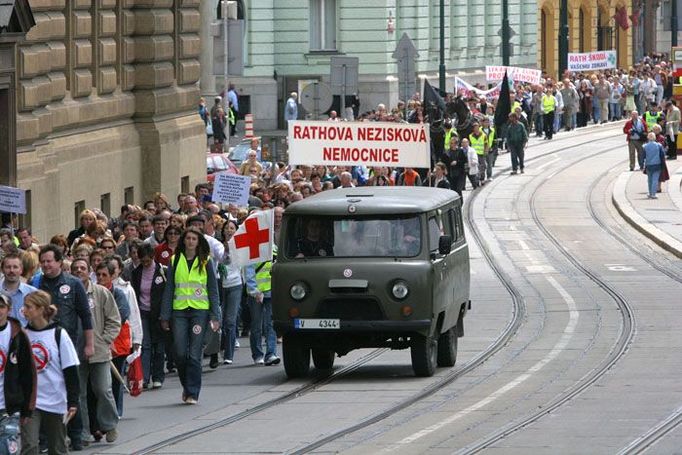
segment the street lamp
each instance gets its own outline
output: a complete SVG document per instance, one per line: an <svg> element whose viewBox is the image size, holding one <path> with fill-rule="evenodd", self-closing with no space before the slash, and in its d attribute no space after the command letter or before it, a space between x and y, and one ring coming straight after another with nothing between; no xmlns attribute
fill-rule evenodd
<svg viewBox="0 0 682 455"><path fill-rule="evenodd" d="M440 26L440 32L439 39L440 49L439 80L439 88L441 93L445 93L446 86L445 79L445 13L444 0L439 0Z"/></svg>
<svg viewBox="0 0 682 455"><path fill-rule="evenodd" d="M568 52L569 44L568 7L568 0L561 0L560 9L560 22L559 45L559 79L561 79L567 67Z"/></svg>

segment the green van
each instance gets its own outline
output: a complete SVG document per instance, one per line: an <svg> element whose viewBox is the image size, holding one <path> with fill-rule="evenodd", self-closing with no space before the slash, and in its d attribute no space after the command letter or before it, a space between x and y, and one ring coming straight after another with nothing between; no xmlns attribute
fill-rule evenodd
<svg viewBox="0 0 682 455"><path fill-rule="evenodd" d="M464 233L461 198L454 191L423 187L364 187L329 190L295 203L285 210L278 242L279 254L272 271L273 320L276 331L283 337L283 356L287 377L303 377L309 372L311 355L316 369L332 369L335 357L359 348L386 347L393 349L410 349L413 370L417 376L432 376L437 366L450 367L456 363L458 337L464 333L463 319L470 306L469 293L470 276L468 248Z"/></svg>

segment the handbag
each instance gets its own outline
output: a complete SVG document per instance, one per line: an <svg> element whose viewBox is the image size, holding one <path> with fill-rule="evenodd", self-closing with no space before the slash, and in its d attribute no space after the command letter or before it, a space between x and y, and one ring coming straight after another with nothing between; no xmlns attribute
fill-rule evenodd
<svg viewBox="0 0 682 455"><path fill-rule="evenodd" d="M208 117L207 119L206 130L205 129L207 137L208 136L213 136L214 133L213 130L212 122L210 117Z"/></svg>

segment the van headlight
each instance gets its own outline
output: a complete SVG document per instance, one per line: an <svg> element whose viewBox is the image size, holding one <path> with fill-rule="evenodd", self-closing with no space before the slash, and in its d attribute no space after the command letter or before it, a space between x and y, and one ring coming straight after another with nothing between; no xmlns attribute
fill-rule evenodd
<svg viewBox="0 0 682 455"><path fill-rule="evenodd" d="M292 299L299 301L305 298L307 293L306 288L302 283L296 283L291 286L290 291L290 295Z"/></svg>
<svg viewBox="0 0 682 455"><path fill-rule="evenodd" d="M403 281L398 281L393 284L392 289L392 293L395 298L399 300L403 299L408 296L409 290L407 284Z"/></svg>

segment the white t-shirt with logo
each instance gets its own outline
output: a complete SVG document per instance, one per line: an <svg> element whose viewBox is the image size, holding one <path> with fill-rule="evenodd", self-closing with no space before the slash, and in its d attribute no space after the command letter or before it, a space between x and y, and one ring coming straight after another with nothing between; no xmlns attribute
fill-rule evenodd
<svg viewBox="0 0 682 455"><path fill-rule="evenodd" d="M59 347L57 347L55 336L55 329L54 325L39 331L28 326L26 330L30 341L37 372L37 391L36 408L48 412L59 414L67 413L67 394L63 371L66 368L79 365L78 355L66 330L61 330Z"/></svg>
<svg viewBox="0 0 682 455"><path fill-rule="evenodd" d="M0 409L5 409L4 384L4 373L6 365L8 360L10 344L11 340L11 324L7 321L5 328L0 331Z"/></svg>

